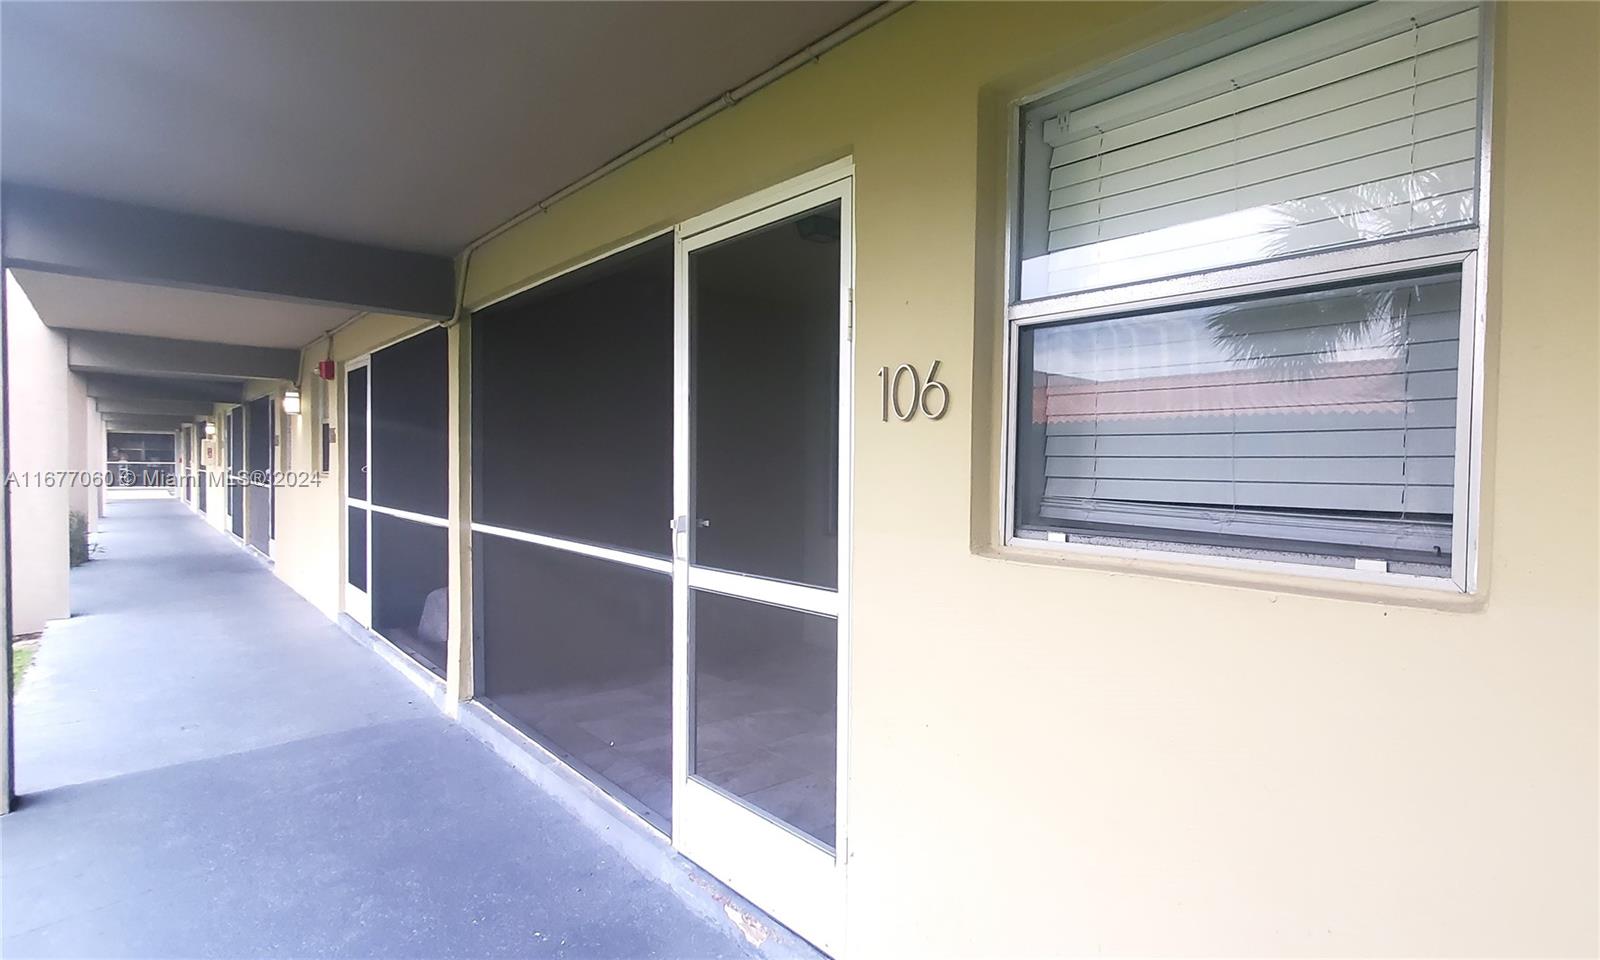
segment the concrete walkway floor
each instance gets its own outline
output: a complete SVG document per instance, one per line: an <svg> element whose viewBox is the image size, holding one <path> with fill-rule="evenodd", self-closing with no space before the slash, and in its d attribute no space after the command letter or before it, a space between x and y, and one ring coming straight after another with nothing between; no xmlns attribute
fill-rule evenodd
<svg viewBox="0 0 1600 960"><path fill-rule="evenodd" d="M0 955L21 957L739 957L751 955L745 942L623 859L569 812L438 712L412 684L350 639L255 560L171 499L112 502L100 539L104 552L72 575L73 618L50 627L15 703L19 809L0 819Z"/></svg>

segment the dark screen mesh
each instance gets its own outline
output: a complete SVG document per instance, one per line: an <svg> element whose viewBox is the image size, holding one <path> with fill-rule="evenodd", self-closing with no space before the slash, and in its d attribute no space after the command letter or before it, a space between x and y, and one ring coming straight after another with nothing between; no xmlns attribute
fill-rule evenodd
<svg viewBox="0 0 1600 960"><path fill-rule="evenodd" d="M475 538L480 649L486 694L498 712L580 766L604 787L666 830L671 817L671 579L665 574L501 537L479 534Z"/></svg>
<svg viewBox="0 0 1600 960"><path fill-rule="evenodd" d="M473 315L475 518L484 523L666 557L670 549L673 405L673 270L671 237L663 237L629 249Z"/></svg>
<svg viewBox="0 0 1600 960"><path fill-rule="evenodd" d="M245 535L244 515L245 505L245 490L239 477L245 469L245 452L244 407L236 407L229 411L227 420L228 432L228 498L231 533L242 539Z"/></svg>
<svg viewBox="0 0 1600 960"><path fill-rule="evenodd" d="M448 333L436 327L373 353L370 366L371 494L373 503L440 518L447 516L448 490Z"/></svg>
<svg viewBox="0 0 1600 960"><path fill-rule="evenodd" d="M691 594L693 633L692 696L692 773L749 802L832 847L836 836L837 710L837 622L833 618L695 589Z"/></svg>
<svg viewBox="0 0 1600 960"><path fill-rule="evenodd" d="M692 559L696 565L832 589L837 585L838 531L838 386L841 256L838 202L695 251L690 260Z"/></svg>
<svg viewBox="0 0 1600 960"><path fill-rule="evenodd" d="M367 511L360 507L352 506L347 508L347 582L364 592L367 588Z"/></svg>
<svg viewBox="0 0 1600 960"><path fill-rule="evenodd" d="M348 497L364 501L368 495L367 484L368 423L367 398L368 372L365 366L349 370L346 381L347 429L345 444L347 461L346 480Z"/></svg>
<svg viewBox="0 0 1600 960"><path fill-rule="evenodd" d="M245 484L233 477L228 478L229 492L230 529L234 536L244 539L245 534L244 514L245 510Z"/></svg>
<svg viewBox="0 0 1600 960"><path fill-rule="evenodd" d="M243 425L243 407L235 407L227 414L228 440L228 468L230 472L235 473L242 472L245 468L245 441Z"/></svg>
<svg viewBox="0 0 1600 960"><path fill-rule="evenodd" d="M372 512L372 623L378 633L412 654L440 676L444 675L448 610L448 542L447 529Z"/></svg>
<svg viewBox="0 0 1600 960"><path fill-rule="evenodd" d="M245 418L246 450L246 469L252 473L271 471L272 466L271 415L271 397L261 397L248 403Z"/></svg>
<svg viewBox="0 0 1600 960"><path fill-rule="evenodd" d="M271 528L271 488L262 484L251 483L244 486L246 504L247 538L248 544L264 554L270 551Z"/></svg>
<svg viewBox="0 0 1600 960"><path fill-rule="evenodd" d="M261 397L246 404L244 421L246 466L249 482L245 489L246 541L262 553L269 552L272 533L273 490L271 486L272 454L272 397Z"/></svg>

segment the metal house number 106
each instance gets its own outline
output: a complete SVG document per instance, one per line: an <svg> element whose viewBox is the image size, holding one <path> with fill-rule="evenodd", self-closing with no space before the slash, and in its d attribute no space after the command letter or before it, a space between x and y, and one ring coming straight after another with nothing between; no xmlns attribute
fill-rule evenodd
<svg viewBox="0 0 1600 960"><path fill-rule="evenodd" d="M937 420L943 417L949 407L950 395L947 385L936 379L940 361L935 359L928 370L925 382L912 364L904 363L892 370L886 366L878 371L881 389L882 420L887 423L891 410L897 419L903 422L912 420L919 412L930 420ZM910 404L902 407L904 379L910 377ZM938 393L936 408L930 400L930 394Z"/></svg>

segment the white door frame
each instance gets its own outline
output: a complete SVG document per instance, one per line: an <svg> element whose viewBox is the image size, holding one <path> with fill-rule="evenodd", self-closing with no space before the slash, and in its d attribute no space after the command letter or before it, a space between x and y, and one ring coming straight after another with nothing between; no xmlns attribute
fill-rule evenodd
<svg viewBox="0 0 1600 960"><path fill-rule="evenodd" d="M193 454L194 444L192 423L179 426L178 435L178 449L181 453L181 464L176 464L174 478L177 488L177 498L182 502L192 507L193 503L193 484L185 482L193 467Z"/></svg>
<svg viewBox="0 0 1600 960"><path fill-rule="evenodd" d="M822 949L836 953L843 949L847 819L851 521L853 350L853 166L847 159L687 221L678 228L675 255L674 529L673 578L673 843L681 852ZM690 252L834 201L840 204L839 372L838 555L837 591L691 567L688 557L690 502L690 362L688 269ZM690 725L690 587L836 617L837 628L836 832L832 851L689 775Z"/></svg>
<svg viewBox="0 0 1600 960"><path fill-rule="evenodd" d="M343 445L343 468L341 472L342 538L345 545L342 579L345 613L363 626L371 627L372 546L371 495L371 378L370 353L346 362L341 375L340 385L343 419L340 435L346 439ZM366 413L364 436L359 439L364 449L365 499L350 498L350 453L356 440L350 434L350 408L355 399L350 395L349 382L350 374L359 369L366 369L366 392L359 400ZM349 514L352 507L362 509L367 532L364 538L366 590L356 587L349 582Z"/></svg>
<svg viewBox="0 0 1600 960"><path fill-rule="evenodd" d="M247 495L240 497L240 533L233 532L235 515L232 489L244 483L245 467L243 462L236 462L234 456L235 434L238 434L240 461L247 461L248 454L247 443L248 435L245 424L247 415L246 404L241 403L230 407L225 416L224 457L226 482L224 511L227 533L241 544L248 544L248 533L247 520L244 515L248 508Z"/></svg>
<svg viewBox="0 0 1600 960"><path fill-rule="evenodd" d="M276 511L277 469L280 463L280 444L284 442L280 429L283 425L281 421L281 396L276 392L268 394L267 414L269 435L268 440L268 474L266 484L268 499L268 558L276 557Z"/></svg>

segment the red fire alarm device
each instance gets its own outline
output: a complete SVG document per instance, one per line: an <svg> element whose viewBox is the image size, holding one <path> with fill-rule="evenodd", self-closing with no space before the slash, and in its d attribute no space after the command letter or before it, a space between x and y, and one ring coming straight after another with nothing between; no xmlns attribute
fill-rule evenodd
<svg viewBox="0 0 1600 960"><path fill-rule="evenodd" d="M318 362L317 371L320 378L330 381L335 378L335 362L329 358Z"/></svg>

